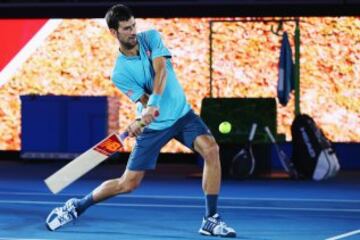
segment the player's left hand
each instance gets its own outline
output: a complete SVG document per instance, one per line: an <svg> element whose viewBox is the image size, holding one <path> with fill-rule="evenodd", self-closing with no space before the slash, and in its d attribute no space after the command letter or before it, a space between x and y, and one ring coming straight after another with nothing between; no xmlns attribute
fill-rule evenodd
<svg viewBox="0 0 360 240"><path fill-rule="evenodd" d="M141 123L140 124L140 120L136 120L130 124L127 128L126 130L128 133L130 138L131 137L136 137L140 134L141 134L143 127Z"/></svg>
<svg viewBox="0 0 360 240"><path fill-rule="evenodd" d="M149 106L144 110L144 111L142 115L141 121L146 125L150 124L156 117L158 115L159 109L157 107Z"/></svg>

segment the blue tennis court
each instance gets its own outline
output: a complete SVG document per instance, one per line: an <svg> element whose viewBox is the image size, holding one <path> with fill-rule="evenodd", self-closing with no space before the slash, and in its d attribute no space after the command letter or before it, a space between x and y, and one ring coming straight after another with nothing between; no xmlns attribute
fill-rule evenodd
<svg viewBox="0 0 360 240"><path fill-rule="evenodd" d="M44 224L44 220L51 209L62 204L70 197L84 195L108 177L115 177L121 173L123 166L113 165L102 165L58 195L51 194L43 182L44 178L59 166L42 164L10 163L0 165L2 174L0 178L0 239L164 239L213 239L213 237L204 237L197 233L204 210L204 201L202 195L200 178L188 176L172 176L150 172L138 190L130 194L116 197L91 208L74 223L69 224L55 232L48 231ZM219 201L220 212L225 221L237 230L237 239L271 240L284 239L326 239L330 240L343 239L360 239L360 181L358 175L343 174L337 178L322 182L302 181L294 181L283 179L251 179L244 181L224 180Z"/></svg>

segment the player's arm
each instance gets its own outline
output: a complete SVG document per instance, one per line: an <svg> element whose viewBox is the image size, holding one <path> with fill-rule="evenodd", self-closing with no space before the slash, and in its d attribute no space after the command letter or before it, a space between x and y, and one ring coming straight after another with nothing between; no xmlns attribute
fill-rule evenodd
<svg viewBox="0 0 360 240"><path fill-rule="evenodd" d="M145 107L146 109L147 105L149 99L149 95L145 93L142 97L140 97L139 101L142 105L144 109Z"/></svg>
<svg viewBox="0 0 360 240"><path fill-rule="evenodd" d="M149 95L145 93L139 98L140 99L136 102L137 106L137 114L138 114L135 120L131 123L129 125L126 130L128 133L130 137L137 137L142 131L142 123L141 125L142 111L144 109L146 109L148 100L149 100Z"/></svg>
<svg viewBox="0 0 360 240"><path fill-rule="evenodd" d="M165 87L167 74L166 69L166 58L164 57L158 57L153 60L153 66L155 74L154 81L153 94L151 95L159 95L161 96L163 91Z"/></svg>
<svg viewBox="0 0 360 240"><path fill-rule="evenodd" d="M157 111L158 112L162 112L159 108L160 101L164 88L165 88L167 75L166 68L166 58L164 57L158 57L152 60L155 74L154 79L153 88L153 92L150 96L147 102L147 106L145 114L142 117L142 121L146 124L150 124L154 119Z"/></svg>

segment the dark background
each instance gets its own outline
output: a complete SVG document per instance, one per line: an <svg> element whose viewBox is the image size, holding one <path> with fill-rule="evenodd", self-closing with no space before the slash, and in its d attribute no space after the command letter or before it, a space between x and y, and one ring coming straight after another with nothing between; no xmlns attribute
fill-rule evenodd
<svg viewBox="0 0 360 240"><path fill-rule="evenodd" d="M360 0L176 0L172 1L164 0L151 1L147 0L121 1L102 1L88 0L84 1L78 0L68 1L42 1L10 0L0 2L0 18L34 18L49 17L56 18L103 17L107 9L111 6L117 3L122 3L127 5L133 9L137 17L208 17L225 16L223 17L242 16L352 16L359 15L360 7Z"/></svg>

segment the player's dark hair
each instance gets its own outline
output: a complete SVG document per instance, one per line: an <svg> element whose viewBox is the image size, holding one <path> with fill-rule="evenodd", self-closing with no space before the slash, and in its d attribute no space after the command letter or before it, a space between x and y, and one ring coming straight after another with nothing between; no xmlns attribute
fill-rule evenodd
<svg viewBox="0 0 360 240"><path fill-rule="evenodd" d="M126 6L122 4L117 4L113 6L112 6L107 12L105 16L106 21L109 28L117 30L119 26L119 21L126 21L130 19L130 18L134 16L131 10Z"/></svg>

